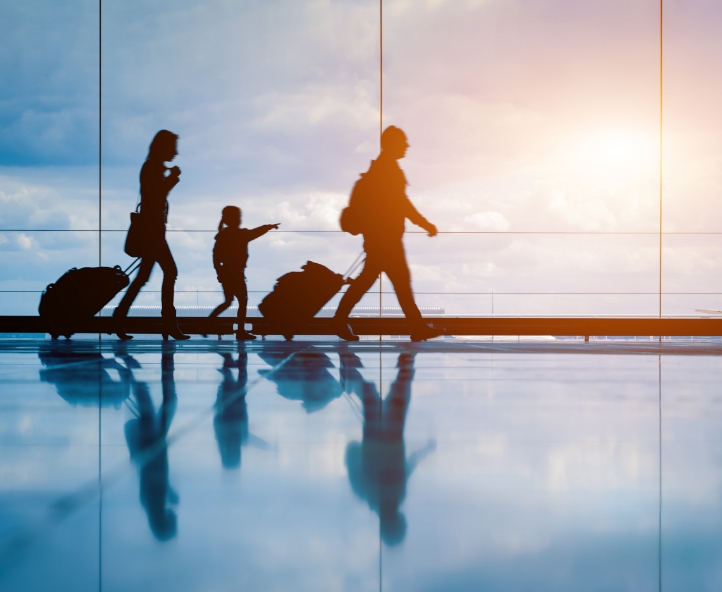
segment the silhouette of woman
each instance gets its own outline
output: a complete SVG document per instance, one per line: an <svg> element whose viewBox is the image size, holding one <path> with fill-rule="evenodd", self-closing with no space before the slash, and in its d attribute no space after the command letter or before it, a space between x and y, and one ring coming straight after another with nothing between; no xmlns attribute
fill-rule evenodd
<svg viewBox="0 0 722 592"><path fill-rule="evenodd" d="M145 250L137 276L128 289L114 313L116 324L116 333L120 339L127 340L133 338L125 333L125 320L132 304L142 287L148 281L156 261L163 271L162 298L163 337L166 341L169 335L178 340L190 338L179 330L177 323L174 302L174 286L177 276L177 268L165 237L168 208L167 197L172 188L178 183L181 172L177 166L168 169L164 164L173 160L177 154L177 135L167 130L161 130L155 136L150 144L148 156L140 171L140 212L145 232Z"/></svg>

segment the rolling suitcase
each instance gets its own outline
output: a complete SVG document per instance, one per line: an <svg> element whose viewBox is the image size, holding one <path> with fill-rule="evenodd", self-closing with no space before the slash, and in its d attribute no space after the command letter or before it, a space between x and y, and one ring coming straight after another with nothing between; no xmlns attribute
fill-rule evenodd
<svg viewBox="0 0 722 592"><path fill-rule="evenodd" d="M96 315L109 301L129 284L129 276L140 259L136 259L125 271L120 267L74 268L68 271L54 283L47 286L40 299L39 310L40 317L45 321L48 331L53 339L63 334L67 339L77 331L78 324Z"/></svg>
<svg viewBox="0 0 722 592"><path fill-rule="evenodd" d="M286 339L290 339L296 334L305 332L309 322L334 295L346 284L352 281L349 277L360 263L360 255L345 275L333 272L323 265L310 261L301 267L303 271L287 273L278 279L272 292L265 297L259 305L259 311Z"/></svg>

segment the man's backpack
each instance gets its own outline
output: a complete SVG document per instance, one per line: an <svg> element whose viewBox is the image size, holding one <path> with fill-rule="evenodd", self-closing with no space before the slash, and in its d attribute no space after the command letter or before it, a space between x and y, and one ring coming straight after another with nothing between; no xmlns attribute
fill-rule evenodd
<svg viewBox="0 0 722 592"><path fill-rule="evenodd" d="M348 206L342 210L340 218L340 224L342 231L346 232L352 235L363 234L366 229L365 219L373 191L371 180L369 173L361 173L360 179L355 184L352 190Z"/></svg>

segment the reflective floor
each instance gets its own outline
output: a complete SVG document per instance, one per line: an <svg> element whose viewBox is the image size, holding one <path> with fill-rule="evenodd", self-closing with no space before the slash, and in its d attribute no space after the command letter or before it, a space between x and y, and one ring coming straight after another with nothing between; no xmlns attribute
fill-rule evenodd
<svg viewBox="0 0 722 592"><path fill-rule="evenodd" d="M720 345L664 345L535 344L363 342L349 346L330 342L236 342L208 340L163 345L160 341L62 341L0 340L0 590L305 591L628 590L701 591L722 589L722 352Z"/></svg>

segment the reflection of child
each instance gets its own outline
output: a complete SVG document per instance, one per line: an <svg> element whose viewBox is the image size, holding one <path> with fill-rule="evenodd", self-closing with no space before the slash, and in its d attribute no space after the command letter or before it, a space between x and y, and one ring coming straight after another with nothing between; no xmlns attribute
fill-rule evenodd
<svg viewBox="0 0 722 592"><path fill-rule="evenodd" d="M245 275L245 270L248 258L248 243L263 235L272 229L277 229L280 224L270 224L251 229L240 228L241 222L241 209L234 206L226 206L222 211L222 216L219 226L219 231L215 238L215 245L213 251L213 261L218 279L223 288L225 301L212 312L210 317L215 317L225 310L232 304L234 297L238 299L238 330L236 334L238 340L253 340L255 336L245 331L246 308L248 299Z"/></svg>

